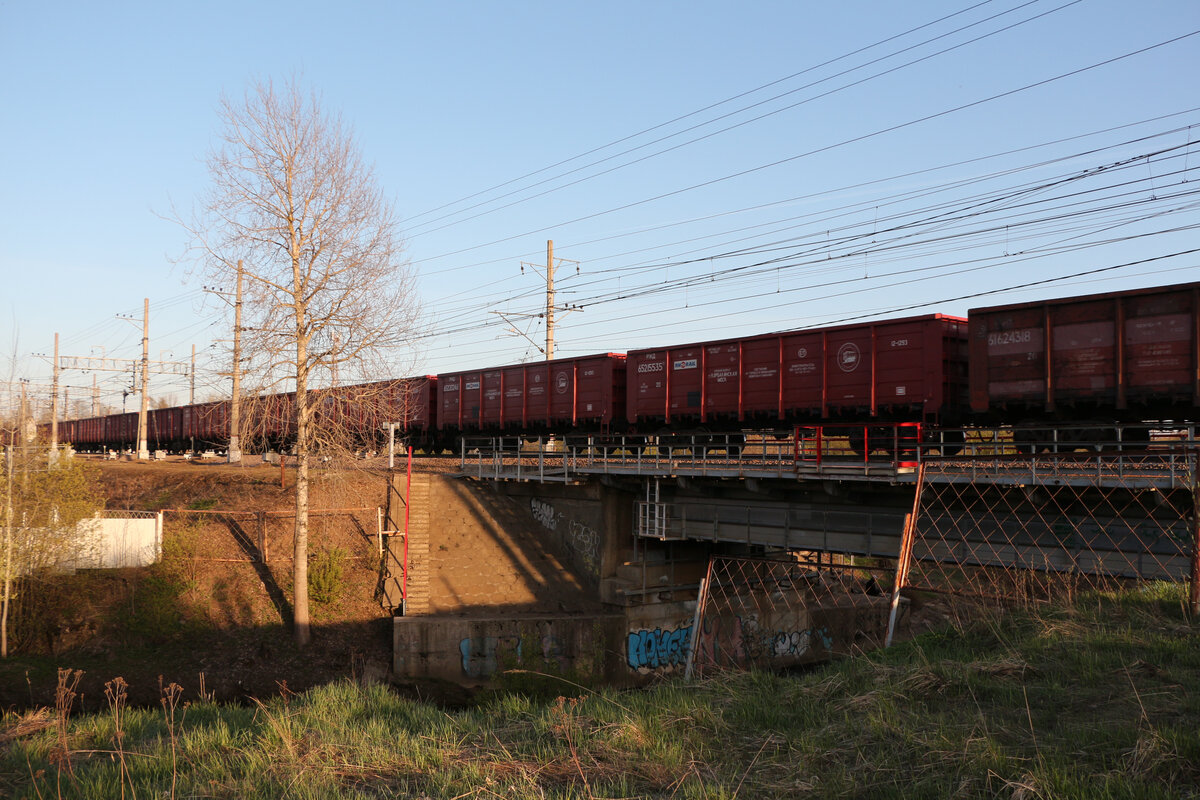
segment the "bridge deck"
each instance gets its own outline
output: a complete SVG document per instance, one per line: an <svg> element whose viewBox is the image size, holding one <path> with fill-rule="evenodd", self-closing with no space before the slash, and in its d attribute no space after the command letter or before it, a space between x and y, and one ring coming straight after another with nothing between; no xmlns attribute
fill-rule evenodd
<svg viewBox="0 0 1200 800"><path fill-rule="evenodd" d="M895 436L874 441L818 434L805 438L797 432L789 440L773 435L724 434L641 437L588 437L584 439L548 439L484 438L464 442L461 458L462 474L482 479L557 482L580 482L592 477L755 479L795 481L856 481L895 484L915 484L918 464L926 463L926 481L1012 485L1036 484L1166 489L1190 484L1198 446L1190 429L1169 438L1133 437L1136 441L1057 441L1060 431L1052 429L1038 445L1015 444L1012 438L961 439L965 432L955 431L957 444L950 445L938 436L907 442Z"/></svg>

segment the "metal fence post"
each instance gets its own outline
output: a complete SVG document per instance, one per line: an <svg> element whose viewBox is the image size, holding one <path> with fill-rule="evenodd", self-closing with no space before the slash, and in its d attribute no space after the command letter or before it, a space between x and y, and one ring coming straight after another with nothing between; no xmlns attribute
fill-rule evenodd
<svg viewBox="0 0 1200 800"><path fill-rule="evenodd" d="M703 610L707 597L708 584L711 577L712 563L710 559L706 577L700 581L696 608L693 619L692 629L686 661L684 674L685 680L691 680L695 664L695 654L699 639L700 627L703 620Z"/></svg>
<svg viewBox="0 0 1200 800"><path fill-rule="evenodd" d="M911 564L913 546L925 476L925 462L921 462L918 467L917 481L912 509L906 517L890 605L889 619L884 646L889 647L893 640L897 619L901 591L906 582Z"/></svg>
<svg viewBox="0 0 1200 800"><path fill-rule="evenodd" d="M1190 456L1192 479L1193 509L1192 519L1193 523L1191 575L1189 597L1191 614L1195 617L1200 614L1200 451L1194 450Z"/></svg>

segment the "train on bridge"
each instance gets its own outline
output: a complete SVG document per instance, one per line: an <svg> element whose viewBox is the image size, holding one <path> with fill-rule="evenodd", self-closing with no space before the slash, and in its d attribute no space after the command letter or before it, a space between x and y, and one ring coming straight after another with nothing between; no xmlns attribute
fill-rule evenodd
<svg viewBox="0 0 1200 800"><path fill-rule="evenodd" d="M535 435L581 433L657 434L672 431L785 431L796 425L918 422L945 428L1081 423L1108 425L1126 422L1195 421L1200 397L1200 282L971 309L967 318L932 314L486 368L312 391L318 426L337 429L366 447L382 439L390 422L412 443L427 448L451 448L465 434ZM230 401L218 401L149 411L149 447L175 452L223 447L229 438ZM286 448L294 437L293 395L279 393L247 402L242 426L243 448ZM59 422L59 439L82 451L122 450L136 446L138 415L134 412Z"/></svg>

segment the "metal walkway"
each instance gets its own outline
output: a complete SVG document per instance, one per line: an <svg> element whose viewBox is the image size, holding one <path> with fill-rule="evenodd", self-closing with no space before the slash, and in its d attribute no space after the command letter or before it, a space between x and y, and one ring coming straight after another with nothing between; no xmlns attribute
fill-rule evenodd
<svg viewBox="0 0 1200 800"><path fill-rule="evenodd" d="M851 481L916 484L918 464L926 464L926 481L1012 485L1038 484L1168 489L1190 481L1190 465L1197 448L1194 426L1156 430L1142 425L1102 430L1077 427L924 430L914 423L889 426L811 426L786 431L646 436L602 436L527 439L504 437L464 439L460 458L462 474L480 479L579 483L591 477L752 479L798 481Z"/></svg>

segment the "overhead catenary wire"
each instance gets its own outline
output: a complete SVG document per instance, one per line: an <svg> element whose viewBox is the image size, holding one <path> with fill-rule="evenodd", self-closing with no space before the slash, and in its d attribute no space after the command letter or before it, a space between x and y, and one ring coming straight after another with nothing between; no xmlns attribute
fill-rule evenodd
<svg viewBox="0 0 1200 800"><path fill-rule="evenodd" d="M1071 0L1063 5L1013 24L842 85L816 95L705 134L546 190L441 226L411 234L414 238L496 212L643 162L784 112L937 57L1027 23L1076 4L1083 0ZM1018 7L884 56L820 79L776 96L659 138L544 180L465 209L470 210L544 184L559 177L564 177L682 135L767 103L834 79L969 28L1032 4L1039 0L1031 0ZM446 219L454 214L436 219Z"/></svg>
<svg viewBox="0 0 1200 800"><path fill-rule="evenodd" d="M925 29L989 4L995 0L983 0L968 7L853 50L849 52L723 99L657 124L533 171L428 210L405 218L402 223L407 223L537 175L653 132L793 79Z"/></svg>
<svg viewBox="0 0 1200 800"><path fill-rule="evenodd" d="M742 207L600 236L596 238L565 242L565 247L580 247L629 237L763 210L774 206L789 205L920 176L1089 138L1194 113L1200 110L1198 106L1166 114L1015 148L882 177ZM541 250L518 253L426 272L426 274L437 274L512 262L538 256ZM1190 131L1191 124L1114 144L1048 160L1045 164L1064 160L1181 131ZM641 250L615 254L621 256L645 251L648 247Z"/></svg>
<svg viewBox="0 0 1200 800"><path fill-rule="evenodd" d="M640 199L489 241L428 257L424 261L436 260L531 236L543 234L549 231L656 202L671 197L739 178L817 155L917 125L1072 77L1185 40L1200 34L1198 29L1131 51L1008 90L880 128L752 167L695 183Z"/></svg>
<svg viewBox="0 0 1200 800"><path fill-rule="evenodd" d="M844 210L838 213L846 214L860 207L874 207L878 209L889 203L894 203L900 200L960 187L983 180L1068 160L1113 149L1125 145L1148 141L1173 133L1189 131L1188 125L1125 140L1118 143L1093 148L1071 155L1042 160L1017 167L1011 167L998 171L955 179L940 185L919 188L880 198L870 198L854 203L834 207L818 213L825 213L826 217L817 219L823 224L832 219L834 215L826 212ZM482 305L468 304L460 305L457 310L452 308L443 311L439 318L443 321L439 324L441 330L448 330L447 326L456 317L466 319L476 316L481 308L516 302L536 296L537 290L529 288L510 295L506 298L497 298L494 292L494 286L504 281L496 281L489 285ZM662 262L649 262L616 268L589 270L589 278L576 282L577 288L602 280L605 274L628 273L639 271L646 272L677 267L688 262L675 259ZM1019 190L1023 187L1039 187L1048 182L1045 178L1040 181L1024 184L1017 187L1010 187L1002 192L994 190L987 193L972 195L974 199L996 197ZM959 197L944 202L941 207L957 209L965 198ZM700 262L717 256L738 255L719 252L715 254L710 251L694 261ZM1080 172L1085 175L1093 174L1102 168L1090 166ZM1107 130L1116 130L1154 120L1147 120L1114 127ZM828 229L823 232L824 237L830 238L834 229ZM877 220L879 225L883 225L890 217L881 217ZM912 210L898 213L895 218L901 218ZM802 219L813 215L808 214L790 219ZM853 230L853 222L846 226L846 230ZM704 238L711 238L706 236L686 241L693 241ZM743 248L741 252L748 253L751 249ZM675 239L672 244L678 245L680 241ZM1065 173L1069 176L1081 173ZM595 260L602 260L607 257L602 256ZM830 241L826 241L824 245L829 246ZM1143 153L1135 157L1142 158ZM1067 137L1073 139L1079 137ZM1031 148L1019 148L1025 150Z"/></svg>
<svg viewBox="0 0 1200 800"><path fill-rule="evenodd" d="M1050 256L1110 244L1115 241L1133 241L1139 238L1195 229L1196 225L1191 225L1156 231L1132 236L1120 237L1097 242L1074 243L1068 247L1060 246L1046 252L1042 256ZM993 267L1011 266L1015 259L1011 257L999 258L994 257L978 259L982 263L991 263ZM850 295L867 290L842 290L821 299L845 299ZM733 298L726 292L719 299L712 301L713 305L728 307ZM710 321L718 316L735 316L743 312L739 310L717 315L707 315L706 319ZM746 297L765 297L774 292L762 291L752 293ZM847 284L866 283L859 278L846 280ZM593 323L584 321L578 327L585 328ZM950 274L959 274L953 271L935 277L943 278ZM913 271L929 271L929 267L920 267ZM638 328L643 331L648 327L643 323L639 323ZM756 311L761 312L764 307L757 304ZM693 304L693 307L702 307L706 303ZM941 267L952 267L954 264L942 264ZM876 286L868 288L880 288Z"/></svg>
<svg viewBox="0 0 1200 800"><path fill-rule="evenodd" d="M1105 171L1096 167L1092 167L1075 174L1087 177L1096 177ZM1029 194L1029 185L1023 185L1009 191L1009 195ZM1000 193L994 192L987 196L995 197L1004 196ZM954 203L949 203L944 206L950 208L958 208ZM657 283L647 291L653 291L661 284ZM1033 186L1042 186L1047 185L1046 181ZM704 280L710 280L712 276L705 275ZM624 297L632 293L628 292L621 293ZM1175 148L1164 148L1164 152L1174 149ZM1125 161L1136 161L1137 157ZM1061 178L1055 180L1067 180ZM1053 181L1048 182L1052 185ZM593 302L596 298L591 299Z"/></svg>

